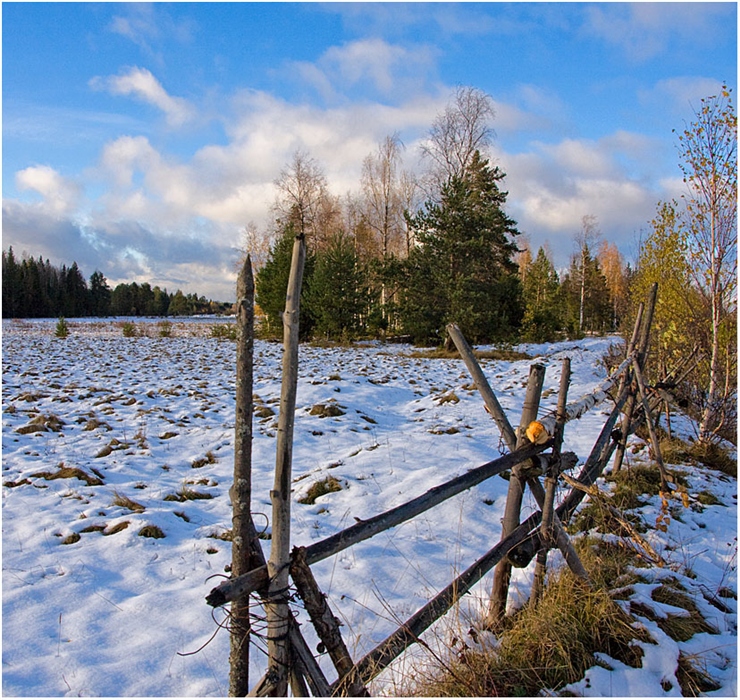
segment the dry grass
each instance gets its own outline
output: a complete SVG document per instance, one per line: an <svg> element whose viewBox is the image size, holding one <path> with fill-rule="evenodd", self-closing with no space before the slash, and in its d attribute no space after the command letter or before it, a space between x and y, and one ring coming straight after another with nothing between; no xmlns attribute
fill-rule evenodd
<svg viewBox="0 0 740 700"><path fill-rule="evenodd" d="M419 696L536 696L544 689L560 690L568 684L580 680L587 669L597 663L595 652L602 652L633 667L641 667L642 650L633 642L638 639L649 641L647 634L633 625L632 621L614 601L606 588L587 588L566 569L552 575L537 607L527 606L506 621L506 628L496 647L482 651L465 650L445 662L442 670L404 690ZM608 577L624 578L629 568L629 555L617 548L602 548L585 542L580 548L583 560L596 585Z"/></svg>
<svg viewBox="0 0 740 700"><path fill-rule="evenodd" d="M207 451L204 457L193 460L191 464L192 468L200 468L205 466L209 464L213 464L217 462L217 458L215 456L212 451Z"/></svg>
<svg viewBox="0 0 740 700"><path fill-rule="evenodd" d="M330 476L320 481L314 482L309 488L306 494L297 500L302 504L313 505L318 498L329 493L342 490L342 485L335 477Z"/></svg>
<svg viewBox="0 0 740 700"><path fill-rule="evenodd" d="M111 505L125 508L133 512L140 513L146 510L145 506L116 491L114 493L114 498Z"/></svg>
<svg viewBox="0 0 740 700"><path fill-rule="evenodd" d="M474 350L473 355L480 360L516 361L525 360L532 360L532 356L526 353L504 348L505 349L495 349L483 351ZM460 355L456 349L448 350L444 346L423 350L414 350L407 355L412 358L429 359L460 359Z"/></svg>
<svg viewBox="0 0 740 700"><path fill-rule="evenodd" d="M195 500L208 500L213 498L213 495L209 493L205 493L197 491L191 488L186 483L174 494L170 494L164 497L163 501L168 501L181 502Z"/></svg>
<svg viewBox="0 0 740 700"><path fill-rule="evenodd" d="M85 482L89 486L97 486L103 484L103 480L97 477L89 474L83 470L76 467L68 467L61 463L57 467L57 472L39 472L31 475L31 478L42 478L46 480L53 480L65 478L75 478Z"/></svg>
<svg viewBox="0 0 740 700"><path fill-rule="evenodd" d="M158 526L150 524L151 525L146 525L139 530L138 536L157 539L163 538L166 536L164 532Z"/></svg>

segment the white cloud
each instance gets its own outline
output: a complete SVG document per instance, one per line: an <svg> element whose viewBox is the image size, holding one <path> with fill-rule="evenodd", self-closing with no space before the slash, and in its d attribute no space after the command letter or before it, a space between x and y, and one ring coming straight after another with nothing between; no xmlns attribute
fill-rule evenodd
<svg viewBox="0 0 740 700"><path fill-rule="evenodd" d="M160 109L165 115L168 124L174 127L180 126L194 118L195 113L193 107L183 98L170 96L150 71L144 68L132 67L125 73L119 76L95 77L90 80L90 86L95 89L105 89L114 95L133 96Z"/></svg>
<svg viewBox="0 0 740 700"><path fill-rule="evenodd" d="M35 191L43 197L42 206L45 210L54 215L62 216L75 209L80 198L81 188L77 183L65 178L52 168L45 165L29 167L17 172L15 176L16 186L21 190L28 190Z"/></svg>
<svg viewBox="0 0 740 700"><path fill-rule="evenodd" d="M625 256L630 256L635 234L653 218L657 201L673 196L673 188L667 190L665 182L647 186L645 174L651 167L652 142L641 134L619 131L597 140L568 139L552 144L532 143L527 152L516 154L501 154L500 159L507 174L506 189L510 192L508 209L519 225L519 229L529 235L534 249L548 241L553 251L556 266L566 266L574 245L573 238L580 228L583 215L596 215L603 236L617 245Z"/></svg>
<svg viewBox="0 0 740 700"><path fill-rule="evenodd" d="M685 117L691 113L692 109L698 109L702 98L718 94L722 87L721 82L713 78L690 76L680 76L659 81L649 90L642 90L637 94L641 104L652 107L660 106L665 110L669 110ZM676 128L680 127L677 123Z"/></svg>
<svg viewBox="0 0 740 700"><path fill-rule="evenodd" d="M374 38L349 42L340 46L333 46L326 50L315 63L303 62L292 62L288 64L286 72L289 76L297 76L304 82L312 86L326 100L336 100L347 92L359 87L373 91L385 98L391 97L406 99L412 94L418 94L425 88L434 72L436 50L428 46L403 46L389 43L381 39Z"/></svg>
<svg viewBox="0 0 740 700"><path fill-rule="evenodd" d="M728 3L695 3L683 2L671 3L636 2L632 3L603 3L587 5L585 12L584 32L622 48L629 61L645 61L669 49L671 42L677 39L688 40L695 44L704 45L711 43L716 35L716 23L725 21L723 17L729 18Z"/></svg>

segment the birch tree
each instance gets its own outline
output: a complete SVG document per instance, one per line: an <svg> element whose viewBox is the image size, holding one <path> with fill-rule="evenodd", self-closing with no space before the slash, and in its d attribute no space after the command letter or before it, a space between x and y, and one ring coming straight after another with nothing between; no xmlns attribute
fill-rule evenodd
<svg viewBox="0 0 740 700"><path fill-rule="evenodd" d="M701 106L695 113L695 118L678 137L678 150L682 161L680 165L687 191L684 195L684 226L686 233L691 274L710 312L710 329L711 335L708 388L700 425L700 439L706 442L719 427L718 417L732 387L722 380L723 370L730 365L730 358L723 359L722 337L727 334L726 324L736 312L737 257L737 123L730 90L724 84L719 94L701 100Z"/></svg>
<svg viewBox="0 0 740 700"><path fill-rule="evenodd" d="M445 183L449 182L455 177L464 180L477 152L483 157L487 156L494 133L491 124L495 115L491 97L480 89L468 86L459 86L456 90L453 98L442 113L437 116L430 129L428 141L422 145L422 157L432 163L427 186L429 197L436 199Z"/></svg>

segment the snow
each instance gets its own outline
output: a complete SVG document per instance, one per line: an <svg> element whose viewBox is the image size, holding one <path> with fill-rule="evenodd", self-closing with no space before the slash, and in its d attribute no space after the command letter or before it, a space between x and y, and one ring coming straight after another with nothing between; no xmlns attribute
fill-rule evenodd
<svg viewBox="0 0 740 700"><path fill-rule="evenodd" d="M218 628L226 616L204 602L230 562L230 543L212 537L231 528L230 484L233 466L234 342L209 338L213 318L174 322L172 338L158 338L155 318L135 321L150 337L123 338L119 320L69 321L70 337L54 338L55 320L31 322L3 321L3 538L3 689L4 695L225 696L228 689L228 633ZM502 441L461 360L414 358L410 346L369 343L344 349L301 346L293 464L292 542L304 546L395 506L503 453ZM353 659L368 652L498 540L508 482L497 476L434 509L311 567L339 619ZM650 530L650 544L673 566L654 571L654 581L637 585L636 596L646 597L669 574L680 581L719 634L698 634L686 642L673 642L649 619L642 622L658 644L640 643L645 652L642 670L605 658L610 670L597 665L567 690L585 696L680 696L675 675L678 653L697 655L721 689L711 695L737 696L736 599L720 598L730 613L720 611L703 598L724 589L736 593L737 481L704 469L683 466L692 494L709 489L721 501L672 520L666 534ZM282 349L279 344L257 341L254 392L263 417L254 417L253 506L256 527L269 535ZM572 359L571 399L587 394L607 377L601 359L615 338L591 338L576 342L518 347L547 366L541 416L555 409L562 356ZM531 361L482 361L483 370L513 425L517 425ZM469 621L486 609L490 573L465 599L454 614L436 624L425 637L431 645L448 646L450 633L466 635ZM585 460L611 406L609 400L566 427L564 447ZM325 495L311 505L298 503L313 483L330 475L338 479L343 490ZM373 692L390 692L399 669L427 653L416 647L376 681ZM77 478L44 479L39 473L56 473L60 464L102 476L103 485L89 485ZM532 568L514 571L510 606L527 599L532 576ZM40 415L62 420L61 431L16 432ZM332 418L309 414L313 405L332 402L344 413ZM212 496L202 500L166 501L186 488ZM256 681L265 670L265 655L253 651L251 677ZM656 496L641 512L646 522L654 522L661 508ZM158 540L137 535L144 525L157 525L166 536ZM316 643L304 612L294 605L311 647ZM145 507L140 513L113 502L125 496ZM329 680L335 677L327 658L319 660ZM638 461L644 453L628 450L629 460ZM527 513L536 507L528 494L524 503ZM64 538L77 534L80 540L63 545Z"/></svg>

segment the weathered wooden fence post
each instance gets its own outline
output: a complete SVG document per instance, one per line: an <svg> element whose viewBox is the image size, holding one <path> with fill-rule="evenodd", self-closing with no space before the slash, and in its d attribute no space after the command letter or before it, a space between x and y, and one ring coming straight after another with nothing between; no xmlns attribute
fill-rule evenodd
<svg viewBox="0 0 740 700"><path fill-rule="evenodd" d="M282 366L282 380L274 487L270 494L272 502L272 543L268 567L270 582L267 597L268 646L269 666L268 671L275 682L271 695L284 698L287 694L291 651L289 639L290 613L288 602L290 551L290 509L293 438L298 374L299 324L300 298L306 251L305 235L296 236L294 244L283 318L284 332L284 350Z"/></svg>
<svg viewBox="0 0 740 700"><path fill-rule="evenodd" d="M639 308L643 310L642 317L638 312L638 322L635 326L631 346L634 347L636 340L636 360L642 369L648 349L650 333L657 297L658 284L654 283L650 291L647 302L644 307ZM621 468L626 448L626 443L630 430L633 414L636 407L637 399L634 392L627 400L621 427L622 436L617 445L612 471L617 473ZM629 381L631 375L625 375L625 381ZM638 325L640 319L642 323Z"/></svg>
<svg viewBox="0 0 740 700"><path fill-rule="evenodd" d="M232 504L232 576L236 577L249 571L257 565L252 556L252 539L254 530L251 518L251 469L253 401L254 289L251 260L248 255L237 279L237 317L235 422L234 477L230 493ZM233 602L231 608L230 666L229 695L235 697L243 697L249 692L249 659L250 629L249 596Z"/></svg>
<svg viewBox="0 0 740 700"><path fill-rule="evenodd" d="M527 439L525 433L527 426L536 419L545 375L545 366L540 364L532 364L530 370L516 446L521 447ZM487 626L494 630L504 617L511 573L511 563L505 559L496 564L488 613ZM520 513L526 479L521 473L521 468L518 464L511 472L504 515L502 523L502 540L519 526Z"/></svg>
<svg viewBox="0 0 740 700"><path fill-rule="evenodd" d="M541 535L544 547L538 552L530 600L535 605L544 590L548 548L552 546L555 540L553 522L555 517L554 508L555 493L557 485L557 480L560 469L560 456L564 432L566 413L567 396L571 373L571 362L569 357L565 357L562 361L557 410L557 421L551 458L545 477L545 495L542 510Z"/></svg>

